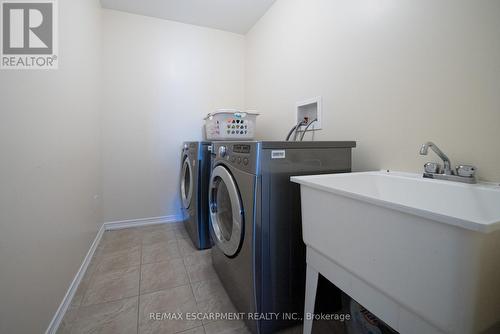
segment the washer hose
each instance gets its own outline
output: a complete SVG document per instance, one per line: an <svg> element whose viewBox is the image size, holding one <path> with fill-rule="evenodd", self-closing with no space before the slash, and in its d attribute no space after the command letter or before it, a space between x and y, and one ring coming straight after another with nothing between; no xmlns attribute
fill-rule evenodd
<svg viewBox="0 0 500 334"><path fill-rule="evenodd" d="M315 119L308 124L302 133L300 140L301 141L303 141L304 137L306 133L306 132L313 123L318 121L317 118Z"/></svg>
<svg viewBox="0 0 500 334"><path fill-rule="evenodd" d="M291 136L295 130L297 126L295 124L289 132L286 138L286 141L290 141L289 140Z"/></svg>
<svg viewBox="0 0 500 334"><path fill-rule="evenodd" d="M308 123L304 120L300 120L302 121L299 121L295 127L295 132L293 141L297 141L298 135L300 131L299 132L300 127L307 124Z"/></svg>
<svg viewBox="0 0 500 334"><path fill-rule="evenodd" d="M292 127L292 128L289 132L286 138L286 141L289 141L291 136L294 132L295 130L296 132L297 128L301 126L304 121L303 120L301 121ZM296 137L295 135L294 139Z"/></svg>

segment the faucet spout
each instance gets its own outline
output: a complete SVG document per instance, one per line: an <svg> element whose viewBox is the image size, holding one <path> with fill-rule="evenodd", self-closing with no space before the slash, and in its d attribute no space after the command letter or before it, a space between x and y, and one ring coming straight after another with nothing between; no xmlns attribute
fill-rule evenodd
<svg viewBox="0 0 500 334"><path fill-rule="evenodd" d="M430 148L443 160L444 166L444 174L447 175L453 175L453 173L451 167L451 163L448 157L432 142L428 142L424 144L423 144L420 150L420 155L427 155L428 153L428 149Z"/></svg>

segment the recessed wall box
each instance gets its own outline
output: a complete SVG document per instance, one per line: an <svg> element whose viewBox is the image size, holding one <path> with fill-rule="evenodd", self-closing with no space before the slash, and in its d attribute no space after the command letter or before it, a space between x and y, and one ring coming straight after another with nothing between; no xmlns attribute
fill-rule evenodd
<svg viewBox="0 0 500 334"><path fill-rule="evenodd" d="M302 120L307 119L308 124L317 118L317 121L312 124L307 131L318 130L322 128L322 97L318 97L305 100L296 104L296 124ZM306 127L302 125L301 130L302 130Z"/></svg>

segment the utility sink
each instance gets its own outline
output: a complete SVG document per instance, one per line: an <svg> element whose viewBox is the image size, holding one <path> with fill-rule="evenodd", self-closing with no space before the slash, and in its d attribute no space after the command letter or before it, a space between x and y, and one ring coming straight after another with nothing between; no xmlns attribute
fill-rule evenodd
<svg viewBox="0 0 500 334"><path fill-rule="evenodd" d="M308 261L336 285L400 333L480 333L490 329L494 331L500 328L500 186L492 184L465 184L448 181L426 179L419 175L394 172L369 172L359 173L292 177L292 181L301 184L303 237L308 249Z"/></svg>

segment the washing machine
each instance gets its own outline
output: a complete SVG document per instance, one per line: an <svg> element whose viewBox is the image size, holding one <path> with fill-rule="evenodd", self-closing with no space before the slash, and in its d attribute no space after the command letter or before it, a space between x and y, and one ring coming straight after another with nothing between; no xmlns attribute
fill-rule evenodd
<svg viewBox="0 0 500 334"><path fill-rule="evenodd" d="M209 184L210 230L214 244L212 251L213 265L237 310L248 315L245 320L248 327L254 334L265 334L272 333L300 322L303 312L305 287L306 251L302 238L299 185L290 182L290 176L314 174L351 172L351 152L356 142L260 142L216 142L213 146L213 167Z"/></svg>
<svg viewBox="0 0 500 334"><path fill-rule="evenodd" d="M184 142L182 150L181 180L180 185L181 204L184 217L184 224L189 235L194 245L199 249L206 249L211 247L209 228L208 193L208 186L210 174L211 163L210 142Z"/></svg>

